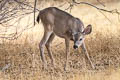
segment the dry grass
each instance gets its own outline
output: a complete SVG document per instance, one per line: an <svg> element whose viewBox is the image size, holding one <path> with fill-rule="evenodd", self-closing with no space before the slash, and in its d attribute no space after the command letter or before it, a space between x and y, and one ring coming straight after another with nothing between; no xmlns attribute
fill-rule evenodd
<svg viewBox="0 0 120 80"><path fill-rule="evenodd" d="M5 70L0 72L0 80L119 80L120 78L120 50L120 25L120 21L118 21L118 16L114 14L104 13L107 17L109 17L110 21L105 18L100 12L93 8L88 7L78 6L79 7L74 7L71 14L74 16L79 17L84 22L85 26L89 24L93 24L93 33L88 36L86 36L86 40L85 42L87 46L88 51L92 60L96 67L96 70L91 70L91 68L88 62L84 59L84 55L85 54L81 53L81 49L77 50L76 51L72 49L72 45L73 43L71 41L71 51L70 55L71 55L69 63L70 67L70 71L66 72L63 69L64 64L65 60L65 53L64 40L60 38L56 37L52 45L53 54L55 58L56 62L57 65L55 69L53 69L50 63L50 60L48 56L47 51L45 51L46 58L48 62L48 68L47 72L42 70L42 65L40 57L39 49L38 48L38 44L42 37L43 33L43 28L41 24L27 31L17 40L11 41L1 40L0 49L0 69L2 69L7 66ZM120 11L120 6L119 8L120 3L111 3L107 4L107 6L112 9L113 8L118 8ZM19 27L26 24L24 20L24 24L21 22ZM10 64L9 66L7 65Z"/></svg>

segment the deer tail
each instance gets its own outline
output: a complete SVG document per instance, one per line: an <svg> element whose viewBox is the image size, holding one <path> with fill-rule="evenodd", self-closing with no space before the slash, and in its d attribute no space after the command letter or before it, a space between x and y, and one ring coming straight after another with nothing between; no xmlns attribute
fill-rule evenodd
<svg viewBox="0 0 120 80"><path fill-rule="evenodd" d="M40 11L37 17L37 22L39 23L41 16L41 11Z"/></svg>

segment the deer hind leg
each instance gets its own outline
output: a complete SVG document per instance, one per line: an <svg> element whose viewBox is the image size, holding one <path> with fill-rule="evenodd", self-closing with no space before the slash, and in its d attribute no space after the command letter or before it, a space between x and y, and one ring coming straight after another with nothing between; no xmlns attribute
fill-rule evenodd
<svg viewBox="0 0 120 80"><path fill-rule="evenodd" d="M52 33L52 31L46 30L44 31L44 35L41 41L40 42L39 47L40 51L40 55L43 63L43 66L46 70L47 66L47 63L45 59L44 50L45 45L47 42L49 38Z"/></svg>
<svg viewBox="0 0 120 80"><path fill-rule="evenodd" d="M55 36L55 35L56 34L52 33L49 38L45 46L46 46L49 56L54 67L54 60L51 49L50 47L53 40Z"/></svg>
<svg viewBox="0 0 120 80"><path fill-rule="evenodd" d="M85 53L85 55L87 58L92 68L95 69L95 67L92 62L87 51L84 41L82 45L81 46L81 47Z"/></svg>

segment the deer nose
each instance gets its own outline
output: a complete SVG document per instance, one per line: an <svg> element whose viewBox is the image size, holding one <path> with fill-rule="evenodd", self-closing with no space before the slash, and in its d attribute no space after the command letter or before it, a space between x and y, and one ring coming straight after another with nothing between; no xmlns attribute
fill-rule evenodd
<svg viewBox="0 0 120 80"><path fill-rule="evenodd" d="M74 45L73 48L76 49L79 47L76 45Z"/></svg>

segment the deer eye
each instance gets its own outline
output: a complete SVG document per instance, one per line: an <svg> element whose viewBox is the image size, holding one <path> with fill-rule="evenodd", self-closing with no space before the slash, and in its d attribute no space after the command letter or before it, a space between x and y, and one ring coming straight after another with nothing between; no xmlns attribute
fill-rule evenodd
<svg viewBox="0 0 120 80"><path fill-rule="evenodd" d="M81 38L80 41L82 40Z"/></svg>

